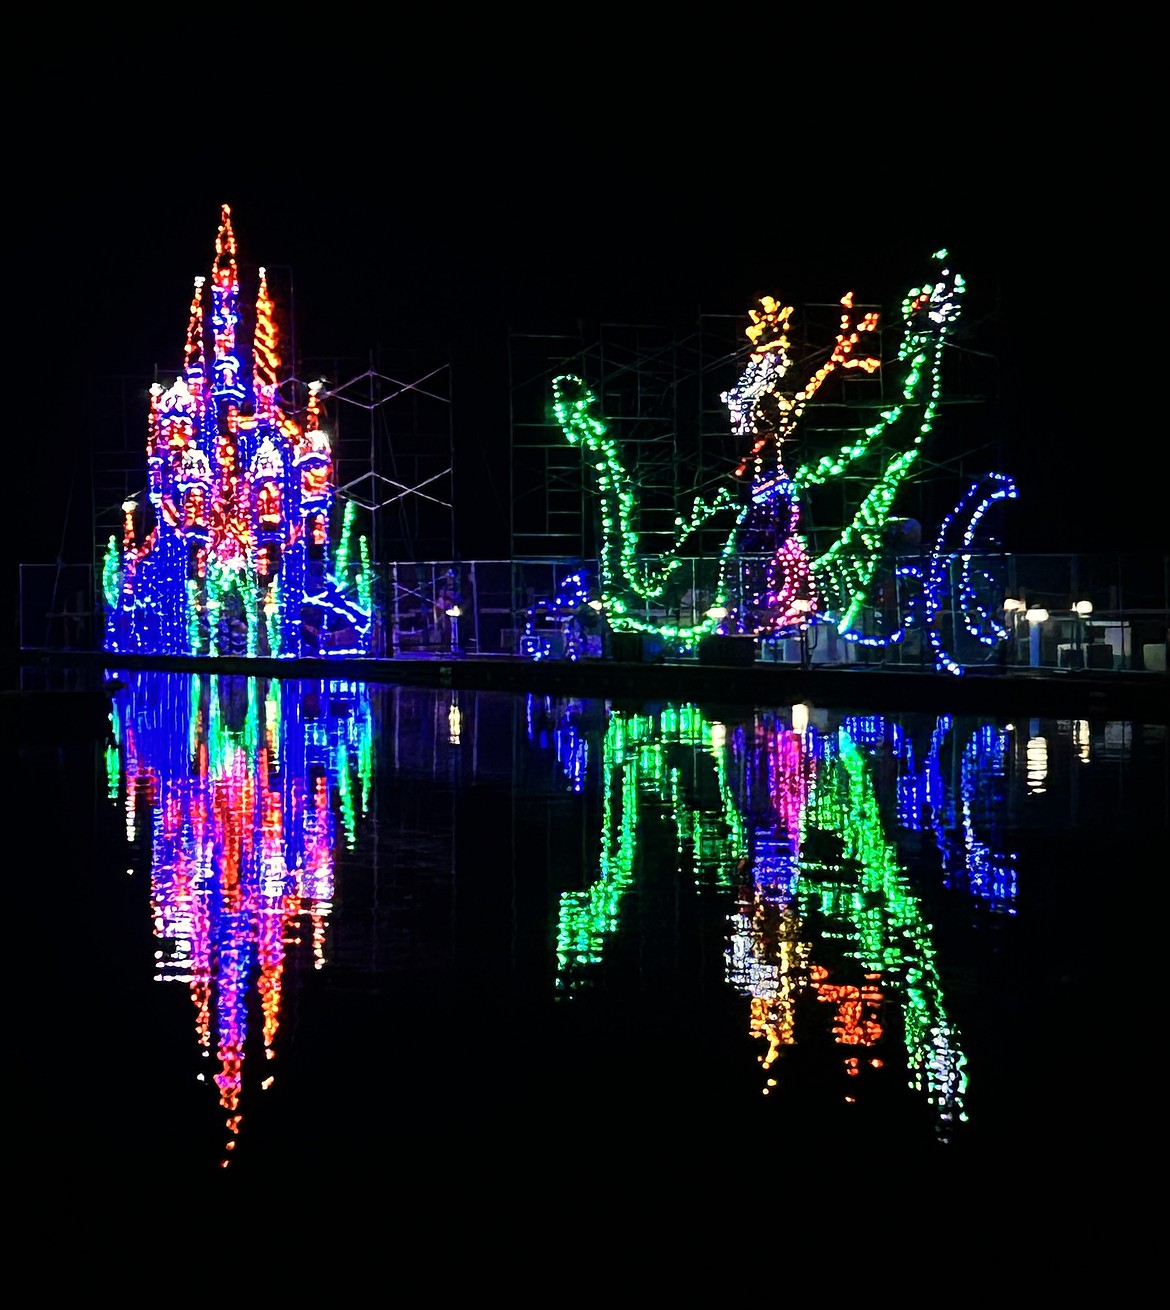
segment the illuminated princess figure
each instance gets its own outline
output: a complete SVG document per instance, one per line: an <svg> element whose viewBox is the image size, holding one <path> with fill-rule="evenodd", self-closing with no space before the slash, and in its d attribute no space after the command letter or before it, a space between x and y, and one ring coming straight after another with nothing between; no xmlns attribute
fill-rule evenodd
<svg viewBox="0 0 1170 1310"><path fill-rule="evenodd" d="M752 322L746 333L753 346L747 366L737 385L721 396L729 411L732 432L751 441L750 448L735 471L740 478L751 472L751 502L739 525L739 550L745 564L742 576L748 588L736 622L739 629L770 637L808 624L820 607L805 539L800 533L801 503L799 492L785 468L783 447L791 438L808 401L837 366L874 372L880 364L874 357L853 358L853 352L862 332L873 332L878 315L867 312L855 330L851 324L851 295L842 300L841 328L830 360L798 390L788 394L780 388L791 364L786 328L793 309L766 295L750 313Z"/></svg>
<svg viewBox="0 0 1170 1310"><path fill-rule="evenodd" d="M223 205L211 278L195 278L181 375L170 388L151 386L148 424L146 505L128 498L121 542L110 539L102 577L107 606L106 650L148 654L286 656L369 653L371 582L366 538L360 538L360 560L349 566L353 504L347 503L339 539L334 543L334 469L329 437L322 429L321 382L311 383L305 415L300 423L284 413L276 399L281 362L275 313L264 268L260 268L250 368L237 333L240 294L236 241L228 205ZM209 280L212 304L204 305Z"/></svg>

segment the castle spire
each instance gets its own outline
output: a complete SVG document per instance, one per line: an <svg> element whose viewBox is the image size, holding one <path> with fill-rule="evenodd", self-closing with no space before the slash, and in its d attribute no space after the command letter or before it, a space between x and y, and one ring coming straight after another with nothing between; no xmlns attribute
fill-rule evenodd
<svg viewBox="0 0 1170 1310"><path fill-rule="evenodd" d="M259 270L259 288L257 296L253 351L253 385L257 418L262 424L273 422L276 408L275 396L281 359L277 349L278 333L273 310L273 303L268 291L266 269L262 265Z"/></svg>
<svg viewBox="0 0 1170 1310"><path fill-rule="evenodd" d="M230 205L221 205L221 219L216 241L216 255L212 268L212 327L214 339L213 394L239 403L245 397L240 377L240 362L236 353L236 328L239 320L238 307L239 281L236 238L232 227Z"/></svg>
<svg viewBox="0 0 1170 1310"><path fill-rule="evenodd" d="M195 399L198 412L202 416L205 406L206 360L204 341L204 317L202 301L203 289L206 279L203 275L194 278L194 291L189 313L189 319L184 350L184 377L188 387Z"/></svg>

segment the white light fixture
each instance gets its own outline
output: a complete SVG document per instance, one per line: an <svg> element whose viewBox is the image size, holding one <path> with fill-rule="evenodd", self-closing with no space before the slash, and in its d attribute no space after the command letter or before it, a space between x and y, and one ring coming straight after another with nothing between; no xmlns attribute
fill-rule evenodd
<svg viewBox="0 0 1170 1310"><path fill-rule="evenodd" d="M122 502L121 509L126 514L133 514L137 508L137 502L132 499L127 499Z"/></svg>
<svg viewBox="0 0 1170 1310"><path fill-rule="evenodd" d="M1005 613L1011 613L1021 611L1025 609L1025 603L1021 600L1008 598L1003 601L1003 608Z"/></svg>
<svg viewBox="0 0 1170 1310"><path fill-rule="evenodd" d="M1076 613L1083 618L1092 613L1093 609L1092 602L1087 600L1080 600L1075 603L1073 608Z"/></svg>
<svg viewBox="0 0 1170 1310"><path fill-rule="evenodd" d="M1029 623L1036 624L1043 623L1049 619L1049 611L1041 606L1027 609L1024 616Z"/></svg>
<svg viewBox="0 0 1170 1310"><path fill-rule="evenodd" d="M708 609L705 613L707 617L716 620L720 620L727 617L728 612L726 608L722 606L716 605Z"/></svg>
<svg viewBox="0 0 1170 1310"><path fill-rule="evenodd" d="M454 618L459 618L462 614L462 608L458 605L452 605L451 607L445 610L445 614L449 617Z"/></svg>

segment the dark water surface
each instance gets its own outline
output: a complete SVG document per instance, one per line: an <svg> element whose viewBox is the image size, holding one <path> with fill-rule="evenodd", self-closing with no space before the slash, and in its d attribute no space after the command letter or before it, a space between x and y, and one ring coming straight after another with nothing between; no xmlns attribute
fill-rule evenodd
<svg viewBox="0 0 1170 1310"><path fill-rule="evenodd" d="M1168 819L1166 728L1138 723L877 715L788 706L742 711L335 683L282 682L153 672L122 674L109 746L44 743L7 750L9 812L29 838L15 880L19 930L38 942L38 962L18 990L23 1139L41 1183L113 1180L161 1197L201 1189L268 1195L375 1180L407 1199L439 1178L493 1198L504 1180L559 1205L572 1196L650 1194L752 1216L760 1205L791 1205L813 1178L853 1199L917 1181L931 1209L976 1185L1066 1191L1119 1166L1119 1141L1140 1100L1103 1016L1125 996L1125 924L1164 872Z"/></svg>

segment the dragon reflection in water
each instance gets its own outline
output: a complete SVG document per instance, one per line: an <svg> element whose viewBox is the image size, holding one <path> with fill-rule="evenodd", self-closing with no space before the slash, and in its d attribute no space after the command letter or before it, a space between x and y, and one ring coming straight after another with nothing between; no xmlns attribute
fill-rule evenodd
<svg viewBox="0 0 1170 1310"><path fill-rule="evenodd" d="M765 639L800 635L814 624L831 624L841 638L873 646L895 645L915 625L927 632L937 667L959 674L961 667L943 641L942 609L947 605L965 632L987 647L1007 639L1008 632L995 618L995 585L975 561L971 546L982 517L995 502L1017 497L1015 483L1005 475L988 472L974 481L942 523L929 549L895 568L902 603L897 621L876 635L866 629L877 605L878 576L890 565L889 528L898 492L912 474L941 405L943 351L960 315L965 279L947 265L947 251L938 251L935 279L906 293L902 303L903 332L897 354L900 394L873 423L833 452L812 458L790 470L784 462L807 408L829 377L854 369L873 374L882 364L864 349L879 323L876 311L856 316L851 293L842 298L840 324L832 351L823 364L794 390L784 386L792 364L788 331L794 309L766 296L750 314L750 358L736 385L722 394L733 432L748 445L731 481L711 498L697 497L689 515L676 515L673 544L655 557L638 553L638 489L598 411L597 399L581 377L564 373L553 380L553 412L567 440L585 450L601 503L600 600L613 631L653 632L683 651L713 632L739 632ZM684 561L683 550L701 527L718 526L724 517L732 520L722 545L712 604L702 619L689 626L661 625L642 617L661 597ZM825 549L813 553L802 527L802 511L815 488L847 482L865 488L844 527Z"/></svg>
<svg viewBox="0 0 1170 1310"><path fill-rule="evenodd" d="M987 804L1005 769L1005 731L942 716L927 738L911 736L896 719L846 715L834 726L763 711L741 725L708 720L694 705L675 705L651 714L611 711L599 749L604 802L596 879L585 888L562 892L557 933L557 992L566 999L601 984L606 958L621 947L621 924L649 894L645 834L661 825L676 835L678 895L688 883L697 899L726 904L724 980L746 1000L749 1036L761 1044L762 1093L783 1092L788 1079L805 1067L797 1052L836 1049L843 1096L852 1103L899 1077L928 1115L937 1141L949 1141L966 1118L967 1061L964 1038L951 1014L924 892L899 850L904 834L935 835L944 884L997 917L1016 914L1016 856L998 845L994 807ZM570 702L555 714L557 753L567 778L579 789L582 747ZM896 805L889 792L896 771Z"/></svg>

